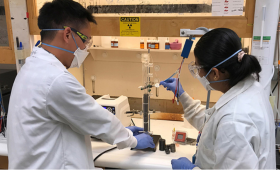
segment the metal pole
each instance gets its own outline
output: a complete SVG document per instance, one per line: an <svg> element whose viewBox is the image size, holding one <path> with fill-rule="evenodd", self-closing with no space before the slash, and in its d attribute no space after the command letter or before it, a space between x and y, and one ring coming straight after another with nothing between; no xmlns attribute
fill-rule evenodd
<svg viewBox="0 0 280 170"><path fill-rule="evenodd" d="M210 99L211 91L209 90L207 96L207 98L206 109L210 108L209 107Z"/></svg>

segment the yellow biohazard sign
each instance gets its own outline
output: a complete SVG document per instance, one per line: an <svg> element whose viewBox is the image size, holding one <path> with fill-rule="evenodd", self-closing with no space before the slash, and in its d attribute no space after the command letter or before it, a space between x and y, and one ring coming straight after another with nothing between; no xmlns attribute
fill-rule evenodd
<svg viewBox="0 0 280 170"><path fill-rule="evenodd" d="M128 36L139 37L141 36L140 21L140 17L120 17L120 36Z"/></svg>

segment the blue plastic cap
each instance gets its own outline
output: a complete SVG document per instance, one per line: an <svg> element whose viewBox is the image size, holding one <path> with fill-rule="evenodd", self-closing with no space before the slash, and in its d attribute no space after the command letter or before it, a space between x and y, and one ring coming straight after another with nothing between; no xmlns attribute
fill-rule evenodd
<svg viewBox="0 0 280 170"><path fill-rule="evenodd" d="M39 39L35 45L36 47L40 45L41 41Z"/></svg>
<svg viewBox="0 0 280 170"><path fill-rule="evenodd" d="M188 58L190 52L193 44L193 41L192 40L188 40L188 38L185 42L185 44L182 52L181 55L183 58Z"/></svg>

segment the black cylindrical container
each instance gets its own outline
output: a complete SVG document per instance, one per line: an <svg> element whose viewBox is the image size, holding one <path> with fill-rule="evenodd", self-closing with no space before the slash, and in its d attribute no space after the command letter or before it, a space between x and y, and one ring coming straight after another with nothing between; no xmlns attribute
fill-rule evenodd
<svg viewBox="0 0 280 170"><path fill-rule="evenodd" d="M160 139L159 142L159 149L160 151L164 151L166 146L165 143L165 139Z"/></svg>
<svg viewBox="0 0 280 170"><path fill-rule="evenodd" d="M170 150L168 146L165 147L165 152L166 154L170 154Z"/></svg>
<svg viewBox="0 0 280 170"><path fill-rule="evenodd" d="M170 149L172 153L176 152L176 149L175 144L171 144L170 147Z"/></svg>
<svg viewBox="0 0 280 170"><path fill-rule="evenodd" d="M148 122L149 124L148 120L149 110L149 94L144 94L143 97L143 117L144 127L144 131L147 132L149 131L149 127Z"/></svg>

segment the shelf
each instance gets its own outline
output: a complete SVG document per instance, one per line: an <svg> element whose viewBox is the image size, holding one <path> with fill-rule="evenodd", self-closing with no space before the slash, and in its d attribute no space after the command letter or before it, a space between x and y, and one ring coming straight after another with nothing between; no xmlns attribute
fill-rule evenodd
<svg viewBox="0 0 280 170"><path fill-rule="evenodd" d="M142 52L148 52L148 49L140 49L124 48L111 48L95 47L91 47L93 48L89 48L89 50L102 50L107 51L105 50L110 51L127 51ZM151 49L150 52L153 53L159 52L170 53L180 53L183 51L181 50L163 50L155 49Z"/></svg>

